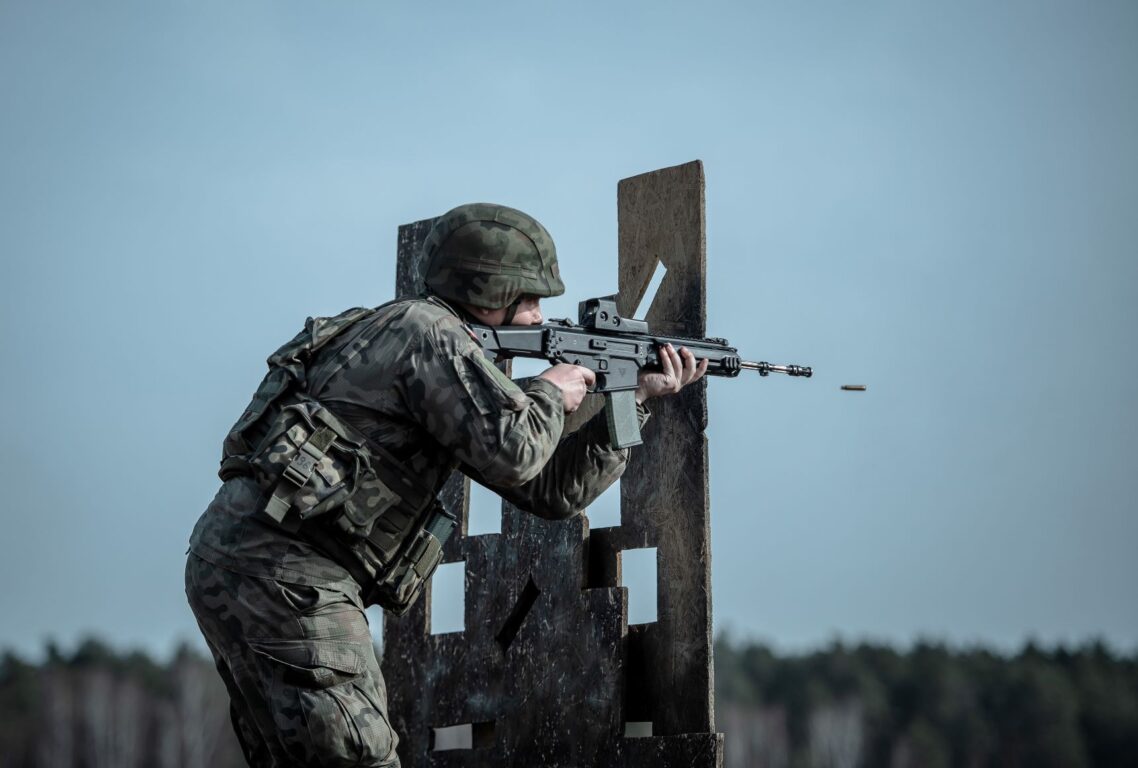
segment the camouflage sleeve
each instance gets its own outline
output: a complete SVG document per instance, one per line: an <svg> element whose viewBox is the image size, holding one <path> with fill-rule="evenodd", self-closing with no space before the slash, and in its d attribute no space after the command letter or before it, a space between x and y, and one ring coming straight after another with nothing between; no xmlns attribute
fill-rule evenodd
<svg viewBox="0 0 1138 768"><path fill-rule="evenodd" d="M561 440L552 458L532 480L515 487L501 487L475 472L466 472L475 480L485 485L521 509L547 519L565 519L582 511L621 476L626 466L631 449L618 450L611 447L605 412L602 410L577 431ZM637 405L637 414L641 427L647 420L650 412L642 405Z"/></svg>
<svg viewBox="0 0 1138 768"><path fill-rule="evenodd" d="M559 389L547 381L535 380L522 389L494 366L460 325L444 320L427 332L416 367L416 380L408 390L408 403L416 418L430 436L452 454L455 459L498 487L513 487L534 479L554 454L564 425L563 399Z"/></svg>

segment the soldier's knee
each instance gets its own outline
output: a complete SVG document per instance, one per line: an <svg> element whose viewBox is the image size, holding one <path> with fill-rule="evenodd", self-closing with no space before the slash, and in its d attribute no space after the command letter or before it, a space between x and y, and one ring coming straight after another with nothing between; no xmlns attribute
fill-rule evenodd
<svg viewBox="0 0 1138 768"><path fill-rule="evenodd" d="M349 656L323 649L313 657L313 648L285 647L269 648L254 645L254 650L265 659L272 675L270 701L281 747L294 759L305 765L330 768L357 767L393 768L399 765L395 750L397 739L389 724L383 702L367 669L359 669Z"/></svg>
<svg viewBox="0 0 1138 768"><path fill-rule="evenodd" d="M290 750L303 754L306 765L336 768L351 766L389 766L394 755L395 738L386 718L362 692L350 682L320 689L295 688L296 700L303 724L291 719L289 731L282 730L282 737L292 741Z"/></svg>

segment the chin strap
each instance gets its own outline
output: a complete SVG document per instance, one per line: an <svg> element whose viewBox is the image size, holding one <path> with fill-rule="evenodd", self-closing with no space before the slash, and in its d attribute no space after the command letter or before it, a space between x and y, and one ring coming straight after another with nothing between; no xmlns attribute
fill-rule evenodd
<svg viewBox="0 0 1138 768"><path fill-rule="evenodd" d="M503 325L511 325L522 299L521 295L516 299L508 306L505 317L503 321Z"/></svg>

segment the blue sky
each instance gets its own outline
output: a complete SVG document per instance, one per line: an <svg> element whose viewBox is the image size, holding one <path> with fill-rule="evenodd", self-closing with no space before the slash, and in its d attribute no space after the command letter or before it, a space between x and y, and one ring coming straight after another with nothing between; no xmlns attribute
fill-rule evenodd
<svg viewBox="0 0 1138 768"><path fill-rule="evenodd" d="M699 158L707 171L709 332L729 338L748 358L813 364L816 378L713 381L710 390L715 624L795 650L840 637L908 643L921 636L1011 649L1028 638L1073 642L1100 636L1122 649L1138 648L1137 410L1132 390L1138 371L1138 8L1129 2L572 4L209 2L0 2L0 6L0 236L5 428L0 444L6 534L0 537L0 643L33 654L50 635L67 644L86 632L161 651L196 633L180 587L186 537L214 490L220 440L262 375L265 357L309 316L392 298L396 227L474 199L504 202L535 214L555 235L569 292L545 312L573 316L577 299L612 292L616 284L616 183L622 177ZM867 383L864 395L839 392L842 383Z"/></svg>

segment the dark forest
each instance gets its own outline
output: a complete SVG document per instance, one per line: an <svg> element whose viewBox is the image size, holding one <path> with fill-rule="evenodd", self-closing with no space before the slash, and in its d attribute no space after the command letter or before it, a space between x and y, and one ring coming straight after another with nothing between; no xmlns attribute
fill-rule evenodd
<svg viewBox="0 0 1138 768"><path fill-rule="evenodd" d="M1012 656L981 649L955 650L927 641L903 652L882 645L837 643L807 654L781 655L758 643L737 642L722 634L716 642L717 728L726 734L726 765L730 768L904 766L1138 766L1138 655L1119 655L1097 642L1074 648L1028 645ZM131 766L224 767L244 764L230 730L226 694L209 660L193 649L182 648L163 664L140 652L119 652L92 638L67 653L49 644L43 662L31 663L7 652L0 661L0 764L3 768Z"/></svg>

